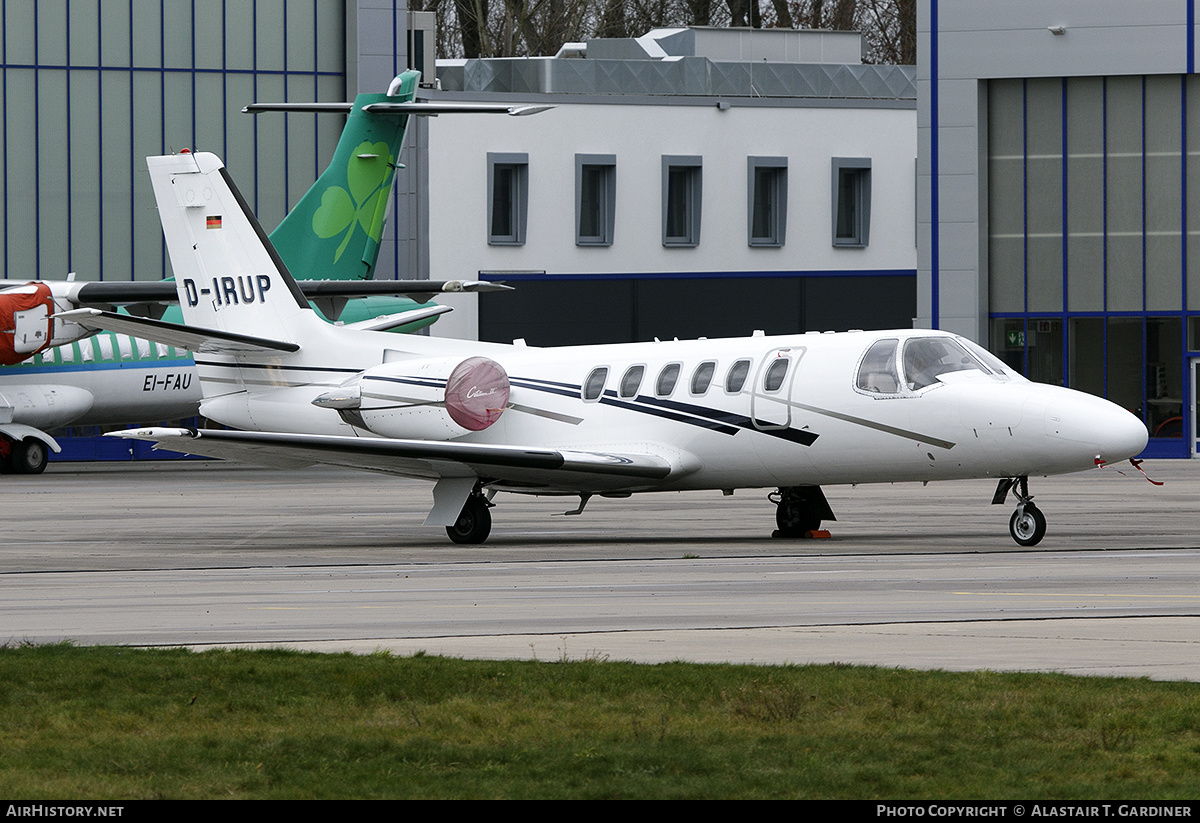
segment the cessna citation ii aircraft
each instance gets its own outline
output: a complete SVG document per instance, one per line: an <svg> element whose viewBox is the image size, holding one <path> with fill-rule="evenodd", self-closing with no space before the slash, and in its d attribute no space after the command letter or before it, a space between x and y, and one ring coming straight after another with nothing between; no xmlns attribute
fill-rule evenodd
<svg viewBox="0 0 1200 823"><path fill-rule="evenodd" d="M118 433L189 453L295 468L327 463L435 481L428 525L444 525L455 543L480 543L488 538L495 492L579 496L578 514L591 496L626 497L636 492L773 487L779 536L802 537L833 517L821 485L997 477L996 503L1013 491L1018 501L1009 528L1019 545L1034 545L1045 535L1046 519L1030 499L1028 476L1074 472L1133 457L1145 447L1148 431L1135 416L1107 401L1061 387L1031 383L967 340L940 331L902 330L547 348L389 335L328 325L311 310L214 154L184 154L147 160L184 313L185 326L143 328L139 319L84 309L68 315L75 322L195 347L204 416L242 432L153 428Z"/></svg>

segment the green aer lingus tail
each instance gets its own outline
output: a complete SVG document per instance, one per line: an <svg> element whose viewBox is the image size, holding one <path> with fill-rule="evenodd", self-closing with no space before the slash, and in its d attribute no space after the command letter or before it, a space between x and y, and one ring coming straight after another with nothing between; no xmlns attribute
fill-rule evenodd
<svg viewBox="0 0 1200 823"><path fill-rule="evenodd" d="M392 186L409 115L385 109L363 110L373 104L412 102L420 73L411 70L397 77L390 94L361 94L356 97L332 159L320 177L269 236L289 270L303 279L353 280L371 278L377 258ZM258 105L246 107L251 112L281 110L282 106ZM297 110L295 105L282 110Z"/></svg>

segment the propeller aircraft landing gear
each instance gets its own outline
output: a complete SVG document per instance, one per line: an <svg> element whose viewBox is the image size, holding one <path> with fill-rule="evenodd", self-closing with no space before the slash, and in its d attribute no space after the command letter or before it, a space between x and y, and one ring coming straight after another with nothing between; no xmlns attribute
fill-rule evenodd
<svg viewBox="0 0 1200 823"><path fill-rule="evenodd" d="M1030 547L1038 544L1046 533L1046 517L1032 501L1033 497L1028 490L1028 476L1005 478L1000 481L993 499L992 504L1002 504L1011 488L1018 499L1018 504L1010 519L1009 528L1011 536L1016 543L1024 547Z"/></svg>

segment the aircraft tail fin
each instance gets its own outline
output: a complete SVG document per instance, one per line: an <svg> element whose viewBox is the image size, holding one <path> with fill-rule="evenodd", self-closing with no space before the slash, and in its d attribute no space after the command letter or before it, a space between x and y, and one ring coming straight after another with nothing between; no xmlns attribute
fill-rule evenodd
<svg viewBox="0 0 1200 823"><path fill-rule="evenodd" d="M410 114L385 107L367 108L380 103L410 103L413 99L421 73L409 69L394 80L388 94L359 94L351 105L342 104L320 107L253 105L247 111L292 110L350 112L330 164L269 237L279 249L285 264L296 279L346 280L371 278L376 264L396 169L404 167L398 162Z"/></svg>
<svg viewBox="0 0 1200 823"><path fill-rule="evenodd" d="M266 339L298 342L320 338L330 326L318 318L218 158L211 153L188 153L146 158L186 325Z"/></svg>

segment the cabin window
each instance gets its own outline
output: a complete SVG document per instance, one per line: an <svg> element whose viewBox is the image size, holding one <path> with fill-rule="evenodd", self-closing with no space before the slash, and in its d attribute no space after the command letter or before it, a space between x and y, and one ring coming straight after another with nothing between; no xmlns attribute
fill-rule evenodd
<svg viewBox="0 0 1200 823"><path fill-rule="evenodd" d="M681 368L680 363L673 363L665 366L660 372L656 381L655 392L658 397L665 397L670 396L673 392L680 374Z"/></svg>
<svg viewBox="0 0 1200 823"><path fill-rule="evenodd" d="M777 358L770 365L765 372L763 382L763 390L766 392L778 392L783 385L790 363L790 359L786 358Z"/></svg>
<svg viewBox="0 0 1200 823"><path fill-rule="evenodd" d="M743 388L749 373L751 363L749 359L740 359L732 364L727 374L725 384L725 392L732 394L740 393Z"/></svg>
<svg viewBox="0 0 1200 823"><path fill-rule="evenodd" d="M619 393L622 398L630 398L636 396L640 387L644 375L645 367L641 365L636 365L629 368L622 377L619 390Z"/></svg>
<svg viewBox="0 0 1200 823"><path fill-rule="evenodd" d="M607 377L608 371L608 367L596 367L588 376L583 386L582 392L582 396L585 401L593 401L597 400L601 397Z"/></svg>
<svg viewBox="0 0 1200 823"><path fill-rule="evenodd" d="M958 371L979 371L985 373L991 373L964 348L951 338L945 337L915 338L906 342L904 349L904 370L908 389L917 390L936 383L940 375Z"/></svg>
<svg viewBox="0 0 1200 823"><path fill-rule="evenodd" d="M892 394L899 391L900 383L895 363L898 339L882 339L874 342L864 356L859 368L856 385L859 389L873 393Z"/></svg>
<svg viewBox="0 0 1200 823"><path fill-rule="evenodd" d="M705 394L708 390L715 372L716 363L713 361L706 361L697 366L692 376L690 386L691 394L699 396Z"/></svg>

